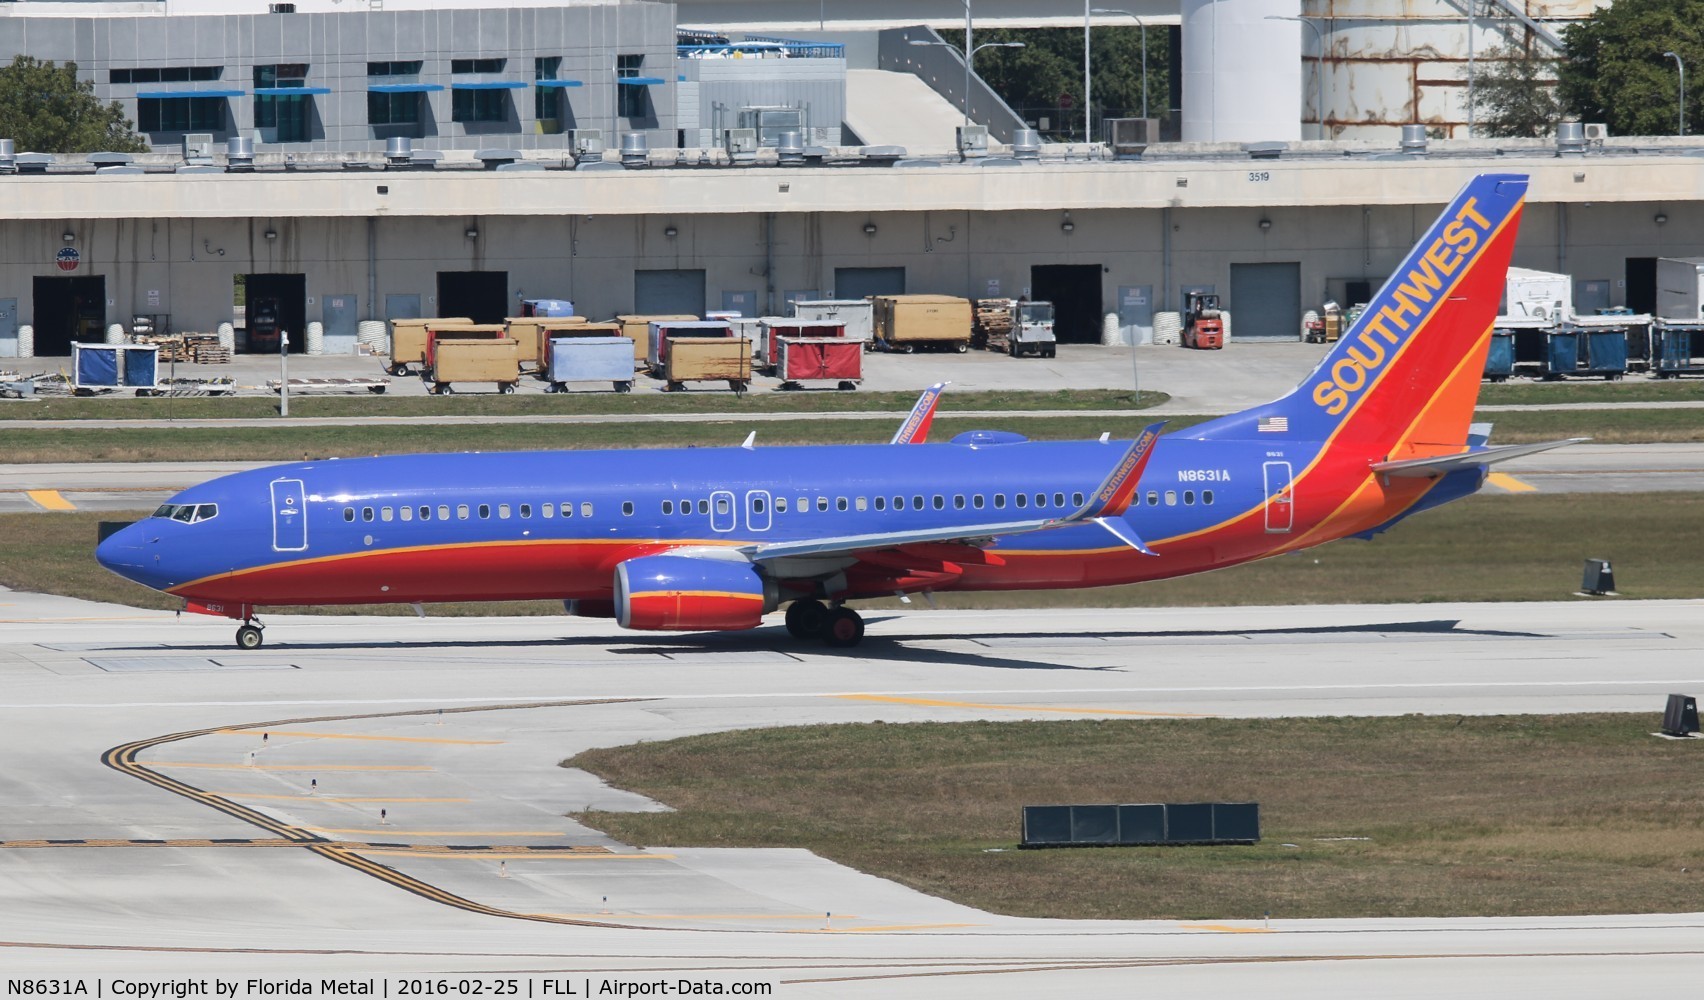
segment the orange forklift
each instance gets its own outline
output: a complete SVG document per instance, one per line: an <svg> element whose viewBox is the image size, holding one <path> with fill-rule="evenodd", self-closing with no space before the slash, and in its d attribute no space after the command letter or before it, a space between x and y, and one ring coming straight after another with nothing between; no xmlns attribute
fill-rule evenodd
<svg viewBox="0 0 1704 1000"><path fill-rule="evenodd" d="M1195 349L1222 349L1224 345L1223 326L1219 295L1210 293L1188 292L1186 296L1183 320L1182 346Z"/></svg>

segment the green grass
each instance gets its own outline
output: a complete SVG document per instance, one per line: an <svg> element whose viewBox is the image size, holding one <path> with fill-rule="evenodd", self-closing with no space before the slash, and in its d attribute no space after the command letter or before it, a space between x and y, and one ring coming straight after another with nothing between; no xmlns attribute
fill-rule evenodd
<svg viewBox="0 0 1704 1000"><path fill-rule="evenodd" d="M1617 584L1625 595L1636 598L1704 598L1704 518L1697 517L1704 495L1678 492L1624 495L1574 494L1481 495L1409 519L1374 542L1344 540L1295 554L1207 574L1146 584L1086 590L941 594L937 600L948 608L1201 606L1267 604L1537 600L1569 599L1578 586L1584 558L1609 558L1617 568ZM118 514L36 513L0 515L0 586L155 608L175 608L178 602L125 581L101 569L92 559L96 522L129 518ZM551 601L518 604L434 606L432 614L560 614L562 606ZM865 609L899 607L896 599L859 603ZM362 609L374 613L410 613L393 605Z"/></svg>
<svg viewBox="0 0 1704 1000"><path fill-rule="evenodd" d="M1522 381L1482 385L1479 402L1484 405L1551 405L1577 403L1684 401L1704 402L1704 380L1694 379L1659 380L1637 378L1618 382L1567 380L1548 382Z"/></svg>
<svg viewBox="0 0 1704 1000"><path fill-rule="evenodd" d="M399 417L739 413L905 412L915 404L919 392L811 391L735 394L725 391L660 392L646 391L660 384L640 376L636 393L622 396L611 392L573 392L554 395L461 393L450 397L298 394L291 397L291 417ZM120 419L157 420L266 418L278 414L277 397L247 396L142 399L116 396L88 398L66 397L0 405L0 419L55 420ZM1133 400L1130 390L986 391L958 392L949 389L942 406L962 410L1088 410L1132 408ZM1171 398L1164 392L1141 392L1141 407L1152 407Z"/></svg>
<svg viewBox="0 0 1704 1000"><path fill-rule="evenodd" d="M1207 920L1272 918L1578 914L1689 911L1704 881L1704 813L1693 807L1700 747L1651 738L1658 716L1618 715L868 724L747 730L586 752L563 763L673 806L676 812L573 814L624 843L637 845L801 848L923 891L991 911L1033 917ZM1014 851L1024 804L1251 800L1261 803L1264 840L1253 846Z"/></svg>

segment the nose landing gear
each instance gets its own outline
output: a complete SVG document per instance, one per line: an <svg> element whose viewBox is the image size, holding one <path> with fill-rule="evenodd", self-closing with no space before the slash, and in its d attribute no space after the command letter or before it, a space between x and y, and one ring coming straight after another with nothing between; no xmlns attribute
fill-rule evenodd
<svg viewBox="0 0 1704 1000"><path fill-rule="evenodd" d="M244 624L237 629L235 641L238 648L245 650L257 649L262 645L264 625L257 619L251 617L245 620Z"/></svg>

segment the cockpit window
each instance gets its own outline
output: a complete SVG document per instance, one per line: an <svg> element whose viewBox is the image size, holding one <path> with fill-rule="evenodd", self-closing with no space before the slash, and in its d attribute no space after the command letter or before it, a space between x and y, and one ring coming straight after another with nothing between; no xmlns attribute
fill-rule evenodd
<svg viewBox="0 0 1704 1000"><path fill-rule="evenodd" d="M163 504L154 512L153 517L166 518L184 523L192 523L209 520L219 515L217 504Z"/></svg>
<svg viewBox="0 0 1704 1000"><path fill-rule="evenodd" d="M216 504L201 504L197 506L194 521L201 522L215 518L218 514L218 508Z"/></svg>

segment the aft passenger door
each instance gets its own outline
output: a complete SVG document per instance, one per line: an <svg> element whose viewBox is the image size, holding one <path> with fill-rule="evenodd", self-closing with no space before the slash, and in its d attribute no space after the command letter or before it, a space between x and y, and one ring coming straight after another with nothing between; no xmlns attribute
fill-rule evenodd
<svg viewBox="0 0 1704 1000"><path fill-rule="evenodd" d="M1267 533L1290 533L1294 522L1294 502L1292 477L1293 473L1291 462L1285 461L1268 461L1263 466L1265 489L1265 529Z"/></svg>
<svg viewBox="0 0 1704 1000"><path fill-rule="evenodd" d="M710 495L711 513L711 527L714 532L732 532L736 526L735 495L728 491L715 491Z"/></svg>
<svg viewBox="0 0 1704 1000"><path fill-rule="evenodd" d="M304 551L307 547L307 534L305 496L302 481L292 479L282 479L271 482L271 491L273 514L273 547L275 551Z"/></svg>

